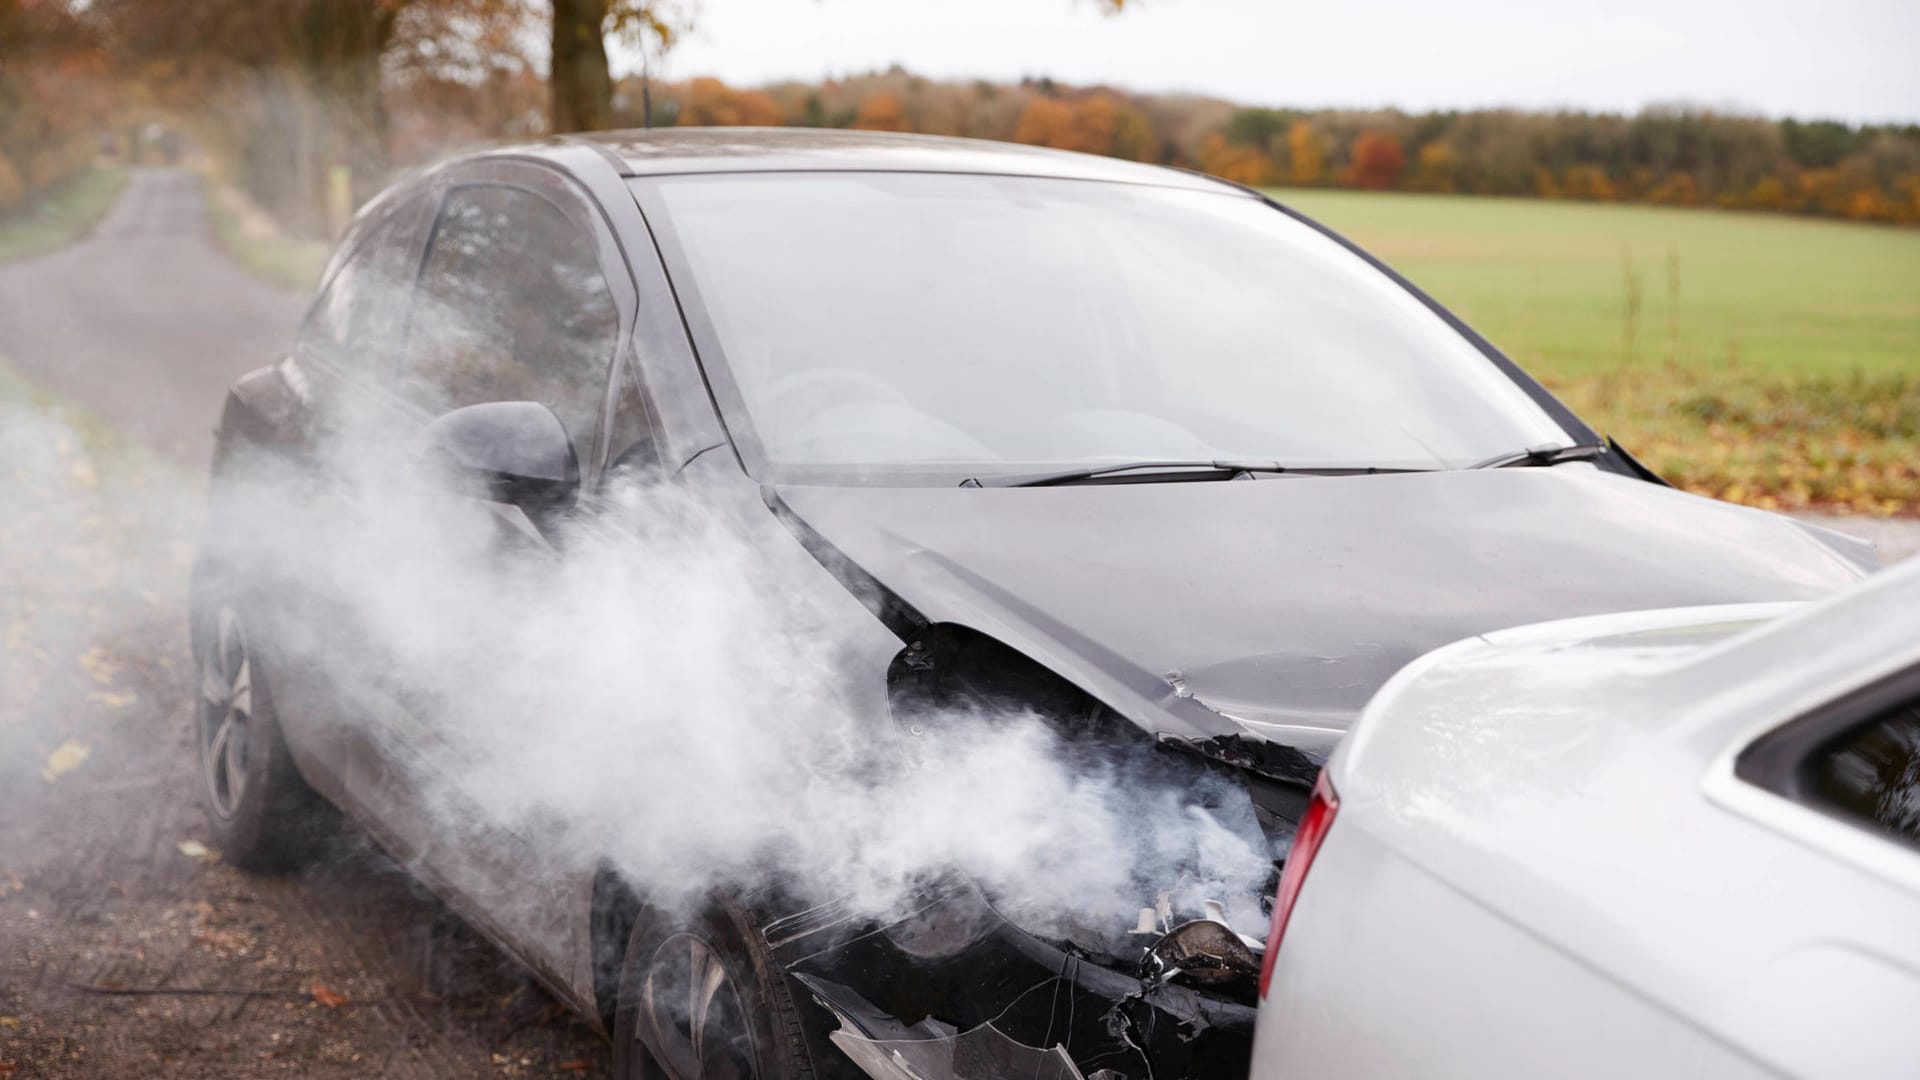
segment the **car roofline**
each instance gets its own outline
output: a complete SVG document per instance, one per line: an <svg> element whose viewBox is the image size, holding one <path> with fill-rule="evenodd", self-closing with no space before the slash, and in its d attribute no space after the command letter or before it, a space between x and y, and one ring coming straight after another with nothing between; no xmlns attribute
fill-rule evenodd
<svg viewBox="0 0 1920 1080"><path fill-rule="evenodd" d="M1109 181L1223 193L1240 191L1236 186L1184 169L1032 145L951 136L809 128L678 127L581 133L498 150L539 153L543 148L590 145L625 178L722 173L870 172L944 173Z"/></svg>

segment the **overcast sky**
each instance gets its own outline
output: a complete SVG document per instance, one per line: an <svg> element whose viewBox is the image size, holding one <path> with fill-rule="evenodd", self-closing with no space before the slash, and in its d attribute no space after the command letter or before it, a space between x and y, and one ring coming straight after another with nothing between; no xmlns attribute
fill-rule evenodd
<svg viewBox="0 0 1920 1080"><path fill-rule="evenodd" d="M1779 115L1870 121L1920 122L1920 0L1602 0L1595 4L1554 0L1131 0L1124 15L1103 18L1090 0L701 0L701 27L671 55L661 73L674 78L707 73L741 85L860 72L897 63L929 76L1013 79L1029 74L1145 90L1195 90L1250 104L1366 106L1395 105L1412 110L1503 105L1630 111L1649 103L1683 101Z"/></svg>

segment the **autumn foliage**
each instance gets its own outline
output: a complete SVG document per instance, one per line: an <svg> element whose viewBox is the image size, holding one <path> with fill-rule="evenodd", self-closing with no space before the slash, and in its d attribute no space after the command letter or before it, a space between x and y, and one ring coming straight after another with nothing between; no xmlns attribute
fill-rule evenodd
<svg viewBox="0 0 1920 1080"><path fill-rule="evenodd" d="M42 193L67 181L92 163L102 136L113 137L114 102L119 95L97 27L60 4L27 0L0 0L0 218L20 210Z"/></svg>
<svg viewBox="0 0 1920 1080"><path fill-rule="evenodd" d="M696 78L688 84L678 115L678 123L693 126L775 126L783 123L780 111L769 95L759 91L739 91L714 78Z"/></svg>
<svg viewBox="0 0 1920 1080"><path fill-rule="evenodd" d="M1405 166L1405 155L1398 141L1391 136L1375 131L1366 131L1359 135L1352 146L1350 163L1344 175L1345 186L1371 190L1387 190L1395 187Z"/></svg>
<svg viewBox="0 0 1920 1080"><path fill-rule="evenodd" d="M1047 96L1034 97L1023 110L1013 135L1013 141L1068 150L1146 161L1152 152L1153 135L1150 123L1141 110L1120 100L1110 93L1096 92L1071 100Z"/></svg>
<svg viewBox="0 0 1920 1080"><path fill-rule="evenodd" d="M485 139L538 137L550 130L557 107L540 30L562 7L632 45L668 47L689 24L697 4L682 0L293 0L0 0L0 216L14 211L87 166L100 150L132 146L130 135L154 119L186 131L219 168L283 222L315 233L339 222L327 200L343 176L355 202L382 188L393 172ZM585 125L791 125L917 132L1003 140L1203 170L1237 183L1500 195L1766 211L1920 224L1920 125L1852 125L1829 121L1774 120L1686 108L1649 108L1633 115L1499 110L1429 113L1376 110L1256 108L1192 94L1140 94L1029 77L1017 83L927 79L897 67L850 77L742 88L711 78L613 82L607 109L574 117Z"/></svg>
<svg viewBox="0 0 1920 1080"><path fill-rule="evenodd" d="M912 130L898 97L883 91L872 94L862 100L856 112L852 127L865 130L905 132Z"/></svg>

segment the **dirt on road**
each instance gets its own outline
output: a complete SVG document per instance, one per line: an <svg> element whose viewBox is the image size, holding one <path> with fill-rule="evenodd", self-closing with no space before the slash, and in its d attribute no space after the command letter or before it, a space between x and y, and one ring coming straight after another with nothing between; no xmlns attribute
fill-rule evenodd
<svg viewBox="0 0 1920 1080"><path fill-rule="evenodd" d="M278 357L307 302L247 276L212 246L199 177L182 171L139 170L120 204L87 240L42 258L0 267L0 361L50 396L0 384L0 483L8 504L0 522L0 1077L430 1077L605 1075L608 1047L355 832L347 831L320 865L291 877L254 877L223 864L209 851L189 712L195 688L185 630L183 582L201 512L203 466L224 387L237 375Z"/></svg>

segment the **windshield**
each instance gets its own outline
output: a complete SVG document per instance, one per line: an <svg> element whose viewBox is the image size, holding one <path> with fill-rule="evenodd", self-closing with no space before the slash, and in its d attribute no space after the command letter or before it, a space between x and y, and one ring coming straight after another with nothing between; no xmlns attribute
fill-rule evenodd
<svg viewBox="0 0 1920 1080"><path fill-rule="evenodd" d="M657 180L657 220L703 352L737 438L745 434L766 464L787 478L885 479L886 475L974 477L1134 461L1265 460L1296 467L1459 468L1518 448L1568 442L1568 436L1516 383L1405 289L1314 229L1242 195L1071 180L940 174L821 173L674 177Z"/></svg>

